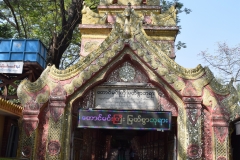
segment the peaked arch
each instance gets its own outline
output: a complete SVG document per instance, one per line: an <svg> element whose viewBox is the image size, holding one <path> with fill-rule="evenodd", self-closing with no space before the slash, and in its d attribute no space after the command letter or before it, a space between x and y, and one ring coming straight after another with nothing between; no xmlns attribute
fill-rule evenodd
<svg viewBox="0 0 240 160"><path fill-rule="evenodd" d="M72 118L72 107L77 99L84 96L90 90L96 86L102 84L117 66L128 61L137 66L148 78L148 82L154 85L159 91L161 101L166 104L164 109L167 110L176 107L176 113L178 124L178 159L191 159L203 157L207 159L228 159L228 122L240 117L240 108L237 103L238 101L236 90L231 83L225 86L218 84L210 70L206 67L204 68L200 65L193 69L187 69L177 64L162 48L162 47L149 36L151 31L146 31L147 26L143 26L142 22L144 18L143 14L137 14L132 8L128 7L116 18L116 22L112 26L106 25L104 27L111 30L110 34L98 47L85 57L83 57L74 65L64 70L59 70L52 66L48 66L37 81L32 83L25 79L19 86L17 93L21 102L24 107L23 111L24 115L23 120L23 131L21 136L22 142L20 146L20 151L28 153L32 158L37 157L57 156L61 159L69 159L70 149ZM38 148L34 148L37 136L46 140L41 146L48 146L39 151ZM176 26L161 26L157 29L164 31L177 31ZM38 134L37 128L39 121L45 121L49 125L41 125L42 132L47 134ZM209 136L205 139L202 137L209 131L213 131L214 138ZM216 152L211 148L207 151L202 151L209 146L216 147ZM40 109L48 104L52 111L46 108ZM48 148L54 148L57 152L51 152ZM207 106L209 113L202 107ZM172 102L169 109L167 102ZM204 125L210 128L201 129ZM43 116L45 112L51 116ZM221 148L224 153L219 154ZM221 138L221 133L225 134Z"/></svg>

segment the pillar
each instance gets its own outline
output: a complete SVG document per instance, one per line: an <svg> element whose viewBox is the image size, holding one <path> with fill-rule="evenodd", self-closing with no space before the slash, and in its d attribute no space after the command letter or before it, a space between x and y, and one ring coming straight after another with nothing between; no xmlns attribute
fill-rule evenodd
<svg viewBox="0 0 240 160"><path fill-rule="evenodd" d="M188 138L186 142L187 144L187 158L192 159L201 159L202 155L202 151L201 144L202 140L201 125L201 113L202 107L201 102L202 104L202 98L200 97L184 97L183 100L185 104L186 113L187 115L186 120L186 124L187 134L186 132Z"/></svg>

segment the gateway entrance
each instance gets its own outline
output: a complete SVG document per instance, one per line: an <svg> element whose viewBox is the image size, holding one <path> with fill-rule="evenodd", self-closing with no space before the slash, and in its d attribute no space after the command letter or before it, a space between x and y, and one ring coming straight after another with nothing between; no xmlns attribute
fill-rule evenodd
<svg viewBox="0 0 240 160"><path fill-rule="evenodd" d="M73 106L72 122L71 149L71 159L76 160L131 160L131 158L135 160L175 160L177 156L177 143L176 139L177 131L177 112L176 108L160 89L152 85L147 85L147 83L123 83L125 82L110 83L106 82L101 85L94 88L85 93L82 97L74 101ZM164 109L165 105L172 109L170 110Z"/></svg>

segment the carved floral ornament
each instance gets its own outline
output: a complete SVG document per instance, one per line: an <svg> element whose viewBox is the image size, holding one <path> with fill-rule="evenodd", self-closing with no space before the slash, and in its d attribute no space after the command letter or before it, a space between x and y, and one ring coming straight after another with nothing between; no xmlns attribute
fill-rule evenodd
<svg viewBox="0 0 240 160"><path fill-rule="evenodd" d="M161 26L172 27L176 27L176 16L177 12L174 4L173 6L169 8L169 10L164 13L160 13L159 8L155 8L157 9L157 11L148 13L144 10L138 11L138 15L143 18L142 19L141 23L146 23L152 25ZM83 16L82 20L82 24L106 24L110 22L106 19L110 16L114 19L120 15L117 13L111 12L111 14L107 13L102 14L93 12L91 9L84 4L82 11ZM122 0L117 0L119 5L129 6L125 9L125 13L128 9L129 7L133 12L134 10L132 6L139 5L144 1L140 0L132 0L128 1ZM149 5L154 5L158 6L160 2L157 1L159 0L148 0L147 3ZM102 5L107 5L105 6L111 5L113 1L105 0L106 1L102 1ZM123 16L130 16L130 14L123 14L125 15ZM110 23L115 23L113 22L109 21L111 22ZM118 22L118 20L115 21Z"/></svg>
<svg viewBox="0 0 240 160"><path fill-rule="evenodd" d="M214 132L219 142L222 143L226 140L227 137L229 132L228 131L228 127L214 127Z"/></svg>
<svg viewBox="0 0 240 160"><path fill-rule="evenodd" d="M49 154L53 156L59 154L60 152L60 145L59 141L50 141L48 144L48 150Z"/></svg>
<svg viewBox="0 0 240 160"><path fill-rule="evenodd" d="M25 146L22 150L22 154L23 156L28 158L29 157L30 157L32 151L30 146Z"/></svg>
<svg viewBox="0 0 240 160"><path fill-rule="evenodd" d="M144 1L142 0L127 0L127 1L125 0L100 0L100 5L111 5L117 3L119 5L127 5L128 2L129 2L133 5L142 5ZM148 0L146 4L149 5L159 5L160 3L160 1L158 0Z"/></svg>
<svg viewBox="0 0 240 160"><path fill-rule="evenodd" d="M216 159L218 160L227 160L227 158L223 156L221 156Z"/></svg>
<svg viewBox="0 0 240 160"><path fill-rule="evenodd" d="M195 125L197 121L201 114L201 110L202 106L201 104L202 102L202 98L200 97L184 97L183 100L185 102L186 108L188 119L193 125ZM193 91L192 93L194 93Z"/></svg>
<svg viewBox="0 0 240 160"><path fill-rule="evenodd" d="M50 95L49 101L50 113L53 118L54 121L57 122L64 112L64 109L66 105L65 103L66 99L66 92L63 88L59 82L58 83L58 84L52 91Z"/></svg>
<svg viewBox="0 0 240 160"><path fill-rule="evenodd" d="M39 122L38 115L40 111L39 110L40 107L38 103L37 103L33 100L32 100L27 103L26 103L25 107L23 111L23 127L25 132L27 136L30 136L32 133L37 127Z"/></svg>
<svg viewBox="0 0 240 160"><path fill-rule="evenodd" d="M126 66L121 67L119 71L119 77L124 81L130 81L134 79L135 77L135 69L129 65L124 65Z"/></svg>
<svg viewBox="0 0 240 160"><path fill-rule="evenodd" d="M189 158L194 159L200 158L202 155L202 150L200 146L195 144L190 144L187 149L187 154Z"/></svg>
<svg viewBox="0 0 240 160"><path fill-rule="evenodd" d="M96 49L99 45L100 42L96 41L87 41L86 43L85 41L84 47L85 51L89 53Z"/></svg>
<svg viewBox="0 0 240 160"><path fill-rule="evenodd" d="M214 129L214 132L219 142L222 143L225 141L228 135L228 130L230 114L226 107L218 104L214 107L212 117L212 121Z"/></svg>
<svg viewBox="0 0 240 160"><path fill-rule="evenodd" d="M83 16L82 17L82 24L105 24L106 22L107 14L103 15L101 15L92 11L89 7L85 6L83 2L83 7L82 12Z"/></svg>

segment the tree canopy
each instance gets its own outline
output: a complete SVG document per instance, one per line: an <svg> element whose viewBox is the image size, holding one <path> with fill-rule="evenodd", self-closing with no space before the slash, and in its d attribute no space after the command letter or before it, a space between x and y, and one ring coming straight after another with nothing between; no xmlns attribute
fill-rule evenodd
<svg viewBox="0 0 240 160"><path fill-rule="evenodd" d="M199 54L207 65L218 72L218 77L217 79L219 83L224 84L229 83L232 79L235 88L237 89L239 100L240 98L240 50L240 44L235 46L236 47L230 47L227 43L223 42L224 43L218 42L217 44L217 48L214 53L210 53L207 51L203 51Z"/></svg>
<svg viewBox="0 0 240 160"><path fill-rule="evenodd" d="M2 24L6 24L12 27L15 38L37 38L41 40L46 46L48 50L49 62L53 63L58 68L60 64L60 60L63 54L67 49L71 43L79 46L80 40L79 32L76 26L81 22L81 18L82 0L42 0L38 1L26 0L1 0L0 17Z"/></svg>
<svg viewBox="0 0 240 160"><path fill-rule="evenodd" d="M224 83L229 82L233 77L234 82L239 82L240 80L240 44L234 47L230 47L227 43L219 43L221 42L217 43L217 48L214 53L210 53L207 51L203 51L199 54L202 58L207 64L209 66L218 72L220 77L223 81Z"/></svg>

